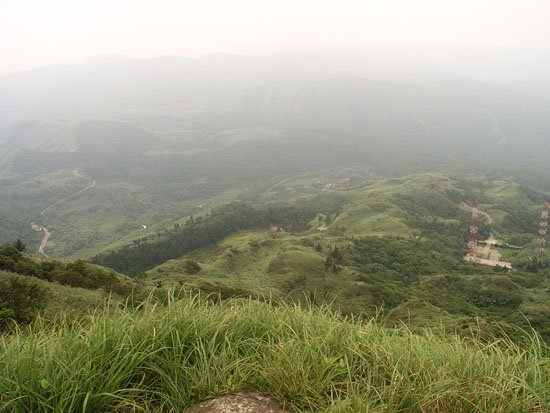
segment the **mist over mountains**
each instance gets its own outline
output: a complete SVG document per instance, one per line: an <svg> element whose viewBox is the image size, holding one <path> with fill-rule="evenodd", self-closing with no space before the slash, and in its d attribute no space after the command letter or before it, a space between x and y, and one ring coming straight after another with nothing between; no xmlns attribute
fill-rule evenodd
<svg viewBox="0 0 550 413"><path fill-rule="evenodd" d="M538 90L536 81L496 83L469 79L431 66L420 60L380 54L363 55L304 52L264 56L211 55L201 59L166 57L151 59L136 59L121 57L93 60L81 65L53 66L0 77L0 125L2 129L0 141L6 147L50 152L63 150L72 151L84 146L93 146L98 139L138 141L134 147L140 147L145 135L151 134L149 148L166 143L157 133L170 134L171 144L183 145L180 150L197 149L197 139L204 143L223 131L239 129L237 141L251 139L273 142L284 137L334 146L354 145L350 157L363 150L375 157L390 158L407 154L438 156L447 162L458 156L476 160L494 159L513 160L527 153L542 163L549 151L540 146L550 134L550 100L545 96L545 81ZM91 125L88 121L114 121L112 131L100 136L91 137L88 143L81 130ZM120 137L117 122L135 125ZM29 125L29 121L48 122Z"/></svg>
<svg viewBox="0 0 550 413"><path fill-rule="evenodd" d="M96 0L0 1L0 412L82 411L288 412L550 412L550 256L547 232L550 205L550 2L542 0L386 1L177 1Z"/></svg>

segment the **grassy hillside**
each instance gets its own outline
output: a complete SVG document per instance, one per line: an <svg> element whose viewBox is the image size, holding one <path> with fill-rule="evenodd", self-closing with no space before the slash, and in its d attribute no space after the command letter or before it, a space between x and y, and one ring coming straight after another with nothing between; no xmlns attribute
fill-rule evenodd
<svg viewBox="0 0 550 413"><path fill-rule="evenodd" d="M111 270L91 265L80 260L67 262L29 255L22 252L24 245L19 241L14 245L0 245L0 333L13 330L19 325L31 324L37 317L41 320L55 321L59 319L75 321L109 304L115 305L131 296L131 300L136 301L143 299L142 286L125 276L116 273Z"/></svg>
<svg viewBox="0 0 550 413"><path fill-rule="evenodd" d="M0 272L0 325L11 333L0 337L0 411L182 411L194 402L222 394L251 390L275 397L291 411L347 412L351 411L544 412L550 408L549 370L550 308L550 260L546 257L534 258L532 246L542 202L548 195L507 180L459 179L440 174L426 174L352 184L342 177L324 183L310 176L282 180L254 198L254 204L227 203L175 220L164 220L146 231L127 236L95 258L100 263L133 270L133 281L82 261L64 262L20 254L14 246L2 246L0 264L21 274ZM463 261L471 211L466 203L480 199L480 238L495 236L500 242L495 248L517 268L512 273ZM15 329L9 318L30 326ZM88 290L69 287L85 281ZM133 291L128 307L120 304Z"/></svg>
<svg viewBox="0 0 550 413"><path fill-rule="evenodd" d="M168 260L139 276L148 287L183 287L221 293L223 297L259 295L331 305L345 314L356 314L368 317L380 313L389 326L405 321L413 328L420 326L445 327L468 335L471 327L485 334L499 334L515 325L535 328L546 338L550 338L550 299L548 259L533 261L533 242L543 195L513 182L452 179L445 175L427 174L364 183L354 187L333 190L314 197L296 200L294 208L313 211L308 224L303 230L292 230L283 226L240 231L222 239L209 242L205 246L170 256ZM471 212L463 204L475 198L480 199L482 211L491 213L481 216L480 240L493 235L503 244L509 241L515 248L496 247L505 258L511 260L517 271L506 273L494 268L472 265L463 261ZM167 252L165 240L178 239L182 228L172 228L148 237L146 250ZM136 245L114 250L110 258L113 264L143 252ZM278 190L282 191L293 182L279 184Z"/></svg>
<svg viewBox="0 0 550 413"><path fill-rule="evenodd" d="M145 412L182 411L192 403L217 395L243 391L255 391L275 397L292 412L497 412L545 412L550 406L550 370L549 349L533 337L522 349L506 339L489 342L435 334L427 329L416 335L404 327L388 330L375 323L345 320L325 309L306 310L292 306L234 300L218 304L194 297L168 303L167 307L147 303L138 310L120 310L113 314L98 314L79 326L60 325L49 329L36 324L31 329L0 338L0 409L7 412L26 411L40 412L53 411L141 411Z"/></svg>
<svg viewBox="0 0 550 413"><path fill-rule="evenodd" d="M494 335L513 330L511 326L533 327L546 339L550 338L549 262L546 258L533 260L533 244L542 202L548 195L507 180L460 179L441 174L423 174L383 180L371 180L356 185L345 170L323 183L311 176L282 180L256 196L252 203L230 203L197 210L196 215L165 220L121 238L94 259L96 263L109 266L120 272L138 276L136 281L147 290L178 288L220 293L223 298L253 296L330 305L342 313L369 317L379 313L388 326L404 321L414 328L421 326L444 327L467 335L472 328L483 334ZM479 199L481 204L480 240L493 235L500 243L495 249L514 265L516 271L509 273L488 267L476 266L463 261L470 217L468 206L472 199ZM284 199L291 200L290 205L277 202ZM83 231L89 230L90 223L83 224Z"/></svg>
<svg viewBox="0 0 550 413"><path fill-rule="evenodd" d="M60 319L77 320L89 315L98 310L122 301L121 297L104 290L94 290L57 284L4 271L0 271L0 285L2 289L0 296L0 311L12 318L16 318L20 324L31 322L38 316L42 321L55 321ZM0 317L0 330L11 326L5 318ZM11 310L6 314L6 309Z"/></svg>

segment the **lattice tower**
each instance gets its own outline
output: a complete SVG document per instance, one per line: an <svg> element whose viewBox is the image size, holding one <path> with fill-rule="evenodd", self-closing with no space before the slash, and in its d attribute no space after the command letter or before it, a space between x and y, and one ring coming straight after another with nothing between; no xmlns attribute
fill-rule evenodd
<svg viewBox="0 0 550 413"><path fill-rule="evenodd" d="M472 201L472 214L470 228L468 244L468 256L474 257L477 255L478 233L478 226L479 214L478 207L479 205L477 200Z"/></svg>

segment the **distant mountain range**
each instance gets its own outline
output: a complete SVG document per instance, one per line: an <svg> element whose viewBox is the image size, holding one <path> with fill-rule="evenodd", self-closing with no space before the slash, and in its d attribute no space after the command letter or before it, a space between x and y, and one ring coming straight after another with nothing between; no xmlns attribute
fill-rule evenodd
<svg viewBox="0 0 550 413"><path fill-rule="evenodd" d="M419 153L451 160L461 158L513 160L519 158L543 161L549 153L544 144L550 135L550 105L548 81L499 84L472 80L447 73L416 60L384 55L359 55L314 53L296 54L291 53L264 57L215 55L199 59L164 57L153 59L99 59L80 65L54 66L0 77L0 142L11 143L19 147L40 150L75 150L75 129L66 125L89 120L124 121L151 132L176 133L179 137L200 131L201 138L228 130L270 129L294 138L308 134L318 136L320 144L357 145L351 152L364 149L384 158ZM47 131L37 131L36 127L20 121L48 121ZM135 130L124 138L129 142L147 132ZM101 137L90 136L91 145Z"/></svg>

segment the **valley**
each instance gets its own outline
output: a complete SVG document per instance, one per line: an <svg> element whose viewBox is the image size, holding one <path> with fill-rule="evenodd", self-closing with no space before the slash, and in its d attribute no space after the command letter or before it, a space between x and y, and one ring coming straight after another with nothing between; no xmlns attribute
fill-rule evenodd
<svg viewBox="0 0 550 413"><path fill-rule="evenodd" d="M195 288L227 297L255 295L332 305L344 314L379 315L391 324L407 313L412 327L444 324L450 329L480 329L478 316L487 323L480 330L493 333L504 326L504 320L512 325L521 324L523 316L545 336L550 332L542 314L549 314L548 295L547 260L542 261L538 270L532 270L537 217L540 204L529 199L518 184L511 182L488 182L454 179L442 174L425 174L385 180L369 181L353 186L296 199L293 204L294 212L286 216L272 214L258 221L250 207L243 204L226 204L193 216L193 223L185 221L179 225L167 222L164 228L109 251L102 252L91 261L136 275L150 286L161 285L165 288ZM482 218L479 233L492 244L478 247L480 258L486 251L499 264L486 267L463 262L471 214L460 207L463 200L475 196L485 199L481 207L492 212L493 220ZM238 222L230 235L221 235L204 244L175 250L171 245L187 245L183 234L192 233L198 238L203 224L211 235L221 223ZM518 233L510 219L518 210L524 210L536 227L533 233ZM494 242L496 236L511 243L519 237L530 241L519 249L505 249ZM505 261L513 261L514 271L504 273ZM217 224L210 217L226 217ZM300 226L292 230L288 227L299 222ZM507 195L491 196L495 192Z"/></svg>
<svg viewBox="0 0 550 413"><path fill-rule="evenodd" d="M150 133L121 122L88 122L77 126L78 133L70 142L82 142L82 149L49 153L30 150L19 150L4 173L0 213L9 214L10 220L2 220L4 242L19 238L29 245L41 245L37 251L61 259L84 259L137 278L145 289L168 291L174 287L220 295L224 297L271 296L284 300L330 304L343 314L370 317L378 314L389 324L400 322L405 315L412 328L441 326L464 333L473 329L494 335L504 326L534 326L544 337L548 337L548 260L532 261L541 205L548 196L544 184L528 187L522 174L515 178L494 172L485 176L434 172L384 177L378 164L360 164L352 160L324 162L331 149L323 148L321 162L310 164L299 163L268 145L258 152L253 140L240 140L233 134L223 150L187 152L192 148L206 147L204 141L186 140L184 155L151 154ZM469 206L473 199L480 199L479 240L491 240L492 247L480 245L478 259L499 267L484 267L464 262L471 210ZM138 133L144 136L125 151L119 145ZM28 226L31 221L48 231L40 236ZM92 142L81 140L87 134L106 137ZM153 147L175 147L161 138ZM508 261L515 268L512 273L500 272ZM475 284L484 286L480 291L473 289Z"/></svg>

